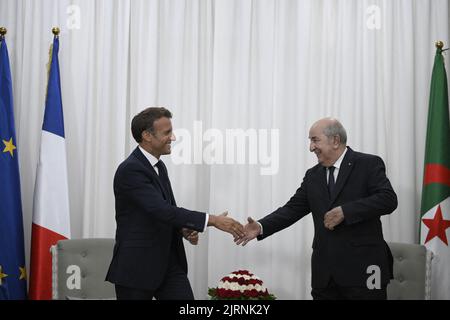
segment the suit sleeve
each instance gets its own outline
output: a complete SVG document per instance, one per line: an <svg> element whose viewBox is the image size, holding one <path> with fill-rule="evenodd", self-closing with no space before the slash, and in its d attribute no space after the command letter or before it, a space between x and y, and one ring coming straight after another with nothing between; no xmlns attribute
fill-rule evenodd
<svg viewBox="0 0 450 320"><path fill-rule="evenodd" d="M305 180L307 179L308 171L300 187L296 192L284 206L279 208L270 214L259 220L263 228L263 234L256 239L261 240L269 236L290 226L306 215L311 212L307 198L307 190Z"/></svg>
<svg viewBox="0 0 450 320"><path fill-rule="evenodd" d="M393 212L397 207L397 197L386 175L384 161L379 157L376 156L371 158L368 167L369 172L368 177L368 190L369 196L345 204L341 206L344 213L345 221L346 224L353 224L382 216Z"/></svg>
<svg viewBox="0 0 450 320"><path fill-rule="evenodd" d="M187 228L201 232L204 231L204 227L206 222L206 213L189 210L171 205L167 202L156 188L151 178L141 168L134 166L128 166L118 170L114 180L114 189L117 199L119 196L121 202L130 202L141 211L154 217L155 219L178 228Z"/></svg>

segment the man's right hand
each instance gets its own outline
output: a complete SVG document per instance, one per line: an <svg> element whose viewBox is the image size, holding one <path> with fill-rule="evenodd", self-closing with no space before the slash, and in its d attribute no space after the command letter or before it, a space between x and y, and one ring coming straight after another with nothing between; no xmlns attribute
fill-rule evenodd
<svg viewBox="0 0 450 320"><path fill-rule="evenodd" d="M234 241L237 241L245 236L244 228L242 224L227 216L229 212L224 212L219 215L209 215L208 226L213 226L218 229L231 234L234 238Z"/></svg>
<svg viewBox="0 0 450 320"><path fill-rule="evenodd" d="M248 223L244 226L245 236L239 239L235 240L236 245L238 245L242 244L242 246L244 246L250 241L257 237L257 236L261 234L261 228L259 224L254 220L250 217L248 217Z"/></svg>

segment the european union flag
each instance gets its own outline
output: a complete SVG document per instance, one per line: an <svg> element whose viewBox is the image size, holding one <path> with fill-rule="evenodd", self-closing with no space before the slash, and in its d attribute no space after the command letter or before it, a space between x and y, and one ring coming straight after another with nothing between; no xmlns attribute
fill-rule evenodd
<svg viewBox="0 0 450 320"><path fill-rule="evenodd" d="M26 274L24 252L24 240L20 186L17 146L14 123L13 106L12 85L10 67L7 48L4 35L0 35L0 300L7 299L26 299Z"/></svg>

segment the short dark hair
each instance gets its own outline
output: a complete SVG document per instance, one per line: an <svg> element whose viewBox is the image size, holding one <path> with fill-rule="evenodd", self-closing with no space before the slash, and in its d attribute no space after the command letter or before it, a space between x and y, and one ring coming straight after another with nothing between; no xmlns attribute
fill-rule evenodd
<svg viewBox="0 0 450 320"><path fill-rule="evenodd" d="M159 119L165 117L172 118L172 114L169 110L163 107L149 107L142 111L133 118L131 124L131 128L132 134L134 138L138 143L142 142L142 131L149 131L150 133L154 133L154 122Z"/></svg>

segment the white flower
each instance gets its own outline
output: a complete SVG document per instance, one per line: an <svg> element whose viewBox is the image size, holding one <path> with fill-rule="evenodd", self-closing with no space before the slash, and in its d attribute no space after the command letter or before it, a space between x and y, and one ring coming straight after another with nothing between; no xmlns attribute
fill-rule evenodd
<svg viewBox="0 0 450 320"><path fill-rule="evenodd" d="M236 291L240 289L240 285L238 283L234 282L232 283L231 284L231 289L234 291Z"/></svg>
<svg viewBox="0 0 450 320"><path fill-rule="evenodd" d="M220 281L219 286L219 288L224 289L225 289L229 290L230 288L230 284L231 283L227 282Z"/></svg>

